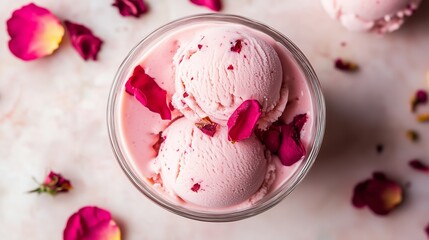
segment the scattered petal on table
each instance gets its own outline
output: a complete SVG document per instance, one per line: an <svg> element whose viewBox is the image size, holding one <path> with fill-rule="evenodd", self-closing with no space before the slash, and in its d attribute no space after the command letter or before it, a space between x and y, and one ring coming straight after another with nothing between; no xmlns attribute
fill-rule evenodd
<svg viewBox="0 0 429 240"><path fill-rule="evenodd" d="M65 25L70 36L71 41L72 45L79 54L85 61L89 59L97 60L97 55L101 48L103 41L92 33L92 31L85 26L68 21L65 21Z"/></svg>
<svg viewBox="0 0 429 240"><path fill-rule="evenodd" d="M70 191L72 188L71 182L60 174L51 171L45 179L43 183L37 188L31 191L30 190L30 194L35 192L40 194L41 193L47 193L54 196L55 195L59 193L64 193Z"/></svg>
<svg viewBox="0 0 429 240"><path fill-rule="evenodd" d="M115 1L112 5L118 8L119 11L122 16L132 16L138 18L143 14L147 12L148 11L148 7L146 3L142 0L115 0Z"/></svg>

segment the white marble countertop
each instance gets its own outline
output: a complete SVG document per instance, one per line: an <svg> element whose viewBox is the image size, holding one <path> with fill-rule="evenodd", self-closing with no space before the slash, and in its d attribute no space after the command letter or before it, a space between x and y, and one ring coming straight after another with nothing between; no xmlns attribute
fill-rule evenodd
<svg viewBox="0 0 429 240"><path fill-rule="evenodd" d="M150 12L139 19L121 17L110 4L114 1L94 0L88 1L64 0L58 1L38 0L34 2L49 9L60 17L85 24L105 41L97 62L84 62L69 44L64 44L53 56L31 62L24 62L14 57L7 48L8 38L4 24L14 10L29 2L25 0L1 1L0 6L0 238L11 240L30 239L34 240L61 239L67 218L81 207L87 205L96 205L110 210L122 229L124 240L152 239L268 239L319 240L404 239L427 240L423 229L429 222L429 176L412 170L406 165L410 159L418 157L429 164L429 125L417 123L409 110L409 99L416 89L426 87L425 77L429 67L429 2L425 1L422 7L402 30L384 37L368 34L349 33L326 15L317 0L224 0L224 12L243 15L263 22L281 31L300 47L313 65L321 80L327 104L327 132L320 156L306 178L291 195L274 208L258 216L238 222L216 224L193 221L172 214L146 199L129 181L118 165L110 148L106 127L105 114L108 93L117 67L131 48L155 28L180 17L209 11L192 5L186 0L148 0ZM403 183L410 182L405 205L387 217L374 216L368 209L356 210L350 203L352 189L356 183L369 177L374 170L380 170ZM24 192L35 187L32 177L42 180L50 169L60 172L73 181L75 189L69 193L54 198L47 195L29 195ZM361 64L361 71L355 74L346 74L335 70L332 65L336 56L352 59ZM422 136L422 141L413 144L403 136L409 127L418 130ZM376 154L375 147L380 142L386 147L382 154ZM343 41L348 44L344 47L340 46Z"/></svg>

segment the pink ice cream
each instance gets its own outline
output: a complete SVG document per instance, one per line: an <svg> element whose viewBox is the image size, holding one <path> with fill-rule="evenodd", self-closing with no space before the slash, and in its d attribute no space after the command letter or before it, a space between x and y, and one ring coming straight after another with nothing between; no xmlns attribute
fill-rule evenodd
<svg viewBox="0 0 429 240"><path fill-rule="evenodd" d="M193 209L201 209L215 212L247 208L282 186L291 177L298 167L299 163L292 166L284 166L276 155L271 153L253 133L249 138L235 143L228 141L228 129L226 123L231 115L242 102L249 99L257 99L262 107L262 118L258 121L259 128L266 128L279 119L288 124L296 115L306 113L309 117L301 133L301 139L304 146L309 149L314 133L313 107L310 90L303 73L288 50L274 39L263 33L238 24L223 24L203 23L176 29L145 51L138 63L157 84L167 92L167 100L171 99L175 109L172 113L174 120L170 122L161 120L158 114L148 110L132 96L123 91L119 98L120 104L119 137L124 146L125 157L130 160L132 168L147 185L152 187L160 196L175 204ZM194 125L206 116L218 124L216 132L211 138Z"/></svg>
<svg viewBox="0 0 429 240"><path fill-rule="evenodd" d="M254 136L241 142L233 143L227 140L227 127L220 127L213 137L208 136L195 126L193 122L185 118L181 118L169 126L163 133L165 140L162 144L155 164L160 174L165 190L171 194L176 195L185 201L204 207L217 208L227 207L241 203L248 199L258 191L264 181L267 170L271 157L259 140Z"/></svg>
<svg viewBox="0 0 429 240"><path fill-rule="evenodd" d="M399 29L407 17L410 17L420 4L421 0L373 0L369 1L347 0L321 0L323 6L330 16L338 20L343 26L352 31L371 31L381 33L391 32Z"/></svg>
<svg viewBox="0 0 429 240"><path fill-rule="evenodd" d="M188 118L196 121L208 117L213 121L225 126L228 119L237 107L244 101L248 99L257 99L262 106L263 115L258 124L260 128L265 128L280 117L287 103L287 84L282 82L283 74L280 60L274 48L261 38L242 28L224 27L214 27L196 34L193 40L182 46L177 52L174 58L174 64L176 68L176 77L175 82L176 92L173 96L173 105Z"/></svg>

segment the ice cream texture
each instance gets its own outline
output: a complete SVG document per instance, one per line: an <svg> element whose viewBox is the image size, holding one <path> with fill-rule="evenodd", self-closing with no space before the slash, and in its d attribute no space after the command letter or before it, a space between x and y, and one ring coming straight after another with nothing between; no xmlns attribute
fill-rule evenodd
<svg viewBox="0 0 429 240"><path fill-rule="evenodd" d="M227 120L238 106L247 99L257 100L262 106L262 116L259 124L261 129L277 120L282 113L287 103L287 85L282 82L283 75L280 58L272 46L258 36L240 28L228 27L215 27L201 32L189 43L181 46L174 57L174 64L176 68L176 75L175 82L176 92L173 96L173 105L188 118L197 121L206 117L219 124L226 125Z"/></svg>
<svg viewBox="0 0 429 240"><path fill-rule="evenodd" d="M142 56L139 64L145 71L167 94L173 105L172 121L161 120L159 114L149 111L132 96L124 92L120 97L120 137L124 143L126 155L141 178L161 196L174 204L207 211L219 211L246 208L256 203L281 186L293 175L299 164L284 166L276 155L271 153L254 133L248 138L238 142L229 141L227 121L236 109L245 101L251 99L260 102L262 114L257 127L263 130L278 120L286 123L291 122L295 115L306 113L310 117L301 133L301 139L305 147L309 146L313 132L313 106L309 90L303 73L285 47L266 34L238 24L218 24L208 23L177 29L147 50ZM214 121L209 134L198 127L202 121L209 122Z"/></svg>
<svg viewBox="0 0 429 240"><path fill-rule="evenodd" d="M265 177L270 157L259 140L254 136L241 142L233 143L227 140L227 131L226 127L220 127L214 137L210 137L198 129L193 122L185 118L181 118L169 126L163 133L165 140L162 144L156 161L163 183L164 188L188 202L202 206L215 208L226 207L240 203L251 197L261 186Z"/></svg>
<svg viewBox="0 0 429 240"><path fill-rule="evenodd" d="M369 31L381 33L385 33L394 31L400 28L404 22L406 18L410 17L420 4L421 0L387 0L367 1L345 0L321 0L323 6L331 17L338 20L343 26L352 31Z"/></svg>

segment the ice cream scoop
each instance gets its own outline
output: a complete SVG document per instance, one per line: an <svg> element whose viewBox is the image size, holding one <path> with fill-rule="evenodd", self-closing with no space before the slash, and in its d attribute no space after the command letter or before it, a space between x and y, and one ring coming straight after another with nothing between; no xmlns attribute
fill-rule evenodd
<svg viewBox="0 0 429 240"><path fill-rule="evenodd" d="M240 104L249 99L257 100L262 105L262 114L259 128L264 128L270 123L276 121L283 111L287 102L287 87L283 80L283 75L281 62L274 48L266 41L257 35L239 27L215 27L197 33L192 41L180 47L174 58L174 62L176 70L175 91L172 104L188 118L194 121L208 117L213 121L224 126L231 115Z"/></svg>
<svg viewBox="0 0 429 240"><path fill-rule="evenodd" d="M415 10L417 10L421 0L374 0L368 1L346 0L321 0L323 6L331 17L338 20L343 26L352 31L368 31L382 33L392 32L400 28L406 18L412 15Z"/></svg>
<svg viewBox="0 0 429 240"><path fill-rule="evenodd" d="M261 188L265 179L270 158L269 154L261 143L255 136L240 142L233 143L227 140L227 128L220 126L215 135L211 137L205 134L191 121L185 118L180 118L171 124L163 133L165 140L162 144L155 162L162 180L162 184L166 191L175 195L187 202L201 206L219 208L232 206L243 202L251 197Z"/></svg>

